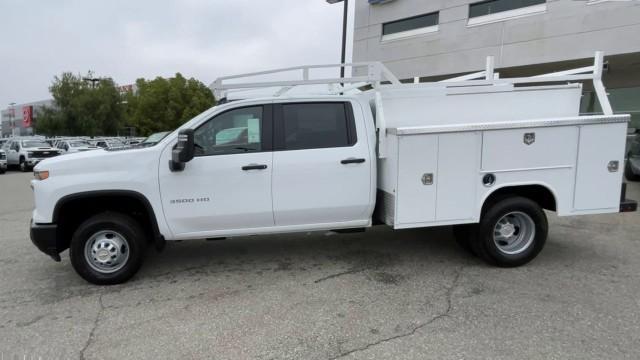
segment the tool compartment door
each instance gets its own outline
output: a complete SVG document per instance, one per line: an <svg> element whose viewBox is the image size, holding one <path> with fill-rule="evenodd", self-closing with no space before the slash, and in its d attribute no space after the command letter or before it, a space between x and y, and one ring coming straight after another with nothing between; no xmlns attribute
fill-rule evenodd
<svg viewBox="0 0 640 360"><path fill-rule="evenodd" d="M399 137L399 155L397 199L397 217L395 221L397 225L408 225L434 221L436 216L436 176L438 165L438 135L414 135ZM426 178L431 174L431 179Z"/></svg>
<svg viewBox="0 0 640 360"><path fill-rule="evenodd" d="M588 210L608 210L612 212L619 211L621 191L622 175L624 163L625 140L627 127L627 123L617 123L613 124L604 124L581 126L580 135L574 205L575 210L581 211ZM617 162L618 166L617 170L609 168L610 162Z"/></svg>
<svg viewBox="0 0 640 360"><path fill-rule="evenodd" d="M558 167L573 167L576 160L578 129L574 126L531 128L485 131L483 135L482 170L487 171L509 171Z"/></svg>

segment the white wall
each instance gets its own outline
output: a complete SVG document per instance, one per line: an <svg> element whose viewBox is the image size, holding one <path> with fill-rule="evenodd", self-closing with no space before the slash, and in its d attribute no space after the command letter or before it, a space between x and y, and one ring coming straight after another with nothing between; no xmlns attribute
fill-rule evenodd
<svg viewBox="0 0 640 360"><path fill-rule="evenodd" d="M601 2L590 4L586 1L560 0L548 0L546 12L516 19L471 27L467 26L468 16L468 4L477 0L398 0L382 5L369 5L367 0L355 0L354 61L382 61L401 78L411 78L415 76L433 76L483 70L486 56L495 55L497 68L512 67L593 57L595 50L602 50L608 55L640 52L640 1L620 2ZM440 10L439 32L419 36L409 39L381 42L382 23Z"/></svg>

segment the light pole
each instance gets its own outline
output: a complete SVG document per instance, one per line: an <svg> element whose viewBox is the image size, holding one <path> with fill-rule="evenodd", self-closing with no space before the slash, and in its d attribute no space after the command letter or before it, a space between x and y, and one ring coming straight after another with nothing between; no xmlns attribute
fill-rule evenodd
<svg viewBox="0 0 640 360"><path fill-rule="evenodd" d="M94 88L96 87L96 83L98 83L102 80L100 78L88 77L84 77L82 80L86 82L90 82L92 86L92 88Z"/></svg>
<svg viewBox="0 0 640 360"><path fill-rule="evenodd" d="M342 43L342 47L341 64L344 64L346 61L346 48L347 36L348 14L348 6L349 0L325 0L330 4L335 4L340 2L344 3L343 26ZM341 66L340 75L341 79L345 77L345 67Z"/></svg>
<svg viewBox="0 0 640 360"><path fill-rule="evenodd" d="M16 103L14 102L12 102L9 104L10 108L9 114L11 131L12 135L15 135L15 129L14 131L15 125L15 107Z"/></svg>

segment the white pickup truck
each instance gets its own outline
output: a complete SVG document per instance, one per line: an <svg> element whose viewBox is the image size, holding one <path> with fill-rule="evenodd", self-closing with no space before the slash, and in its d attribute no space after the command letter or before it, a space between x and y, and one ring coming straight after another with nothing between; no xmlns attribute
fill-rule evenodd
<svg viewBox="0 0 640 360"><path fill-rule="evenodd" d="M53 148L45 141L37 138L17 138L9 141L6 145L7 166L18 166L21 171L26 172L35 167L42 160L57 156L61 153L58 150Z"/></svg>
<svg viewBox="0 0 640 360"><path fill-rule="evenodd" d="M152 147L78 153L43 161L36 166L32 183L36 203L30 230L33 243L42 251L59 261L61 252L69 248L72 265L82 278L96 284L120 284L133 276L141 265L145 246L152 243L161 251L166 241L294 232L360 230L379 223L398 229L453 225L460 244L489 263L506 267L519 266L532 260L543 248L548 233L545 209L562 216L636 211L637 203L625 199L621 177L628 115L613 115L601 81L602 55L592 67L527 79L500 79L489 60L486 71L439 83L402 84L380 63L348 65L365 68L366 74L346 79L310 79L309 70L318 67L301 67L302 80L237 83L241 77L219 78L212 86L218 97L242 94L243 89L281 87L273 96L228 102L203 112ZM606 114L599 116L578 116L583 80L592 80ZM294 95L293 89L330 83L333 95ZM356 90L368 85L371 90Z"/></svg>

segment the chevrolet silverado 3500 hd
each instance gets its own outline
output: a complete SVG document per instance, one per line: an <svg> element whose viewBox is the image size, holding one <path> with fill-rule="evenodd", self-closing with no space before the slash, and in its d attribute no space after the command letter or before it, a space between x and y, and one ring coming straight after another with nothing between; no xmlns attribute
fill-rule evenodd
<svg viewBox="0 0 640 360"><path fill-rule="evenodd" d="M488 58L486 71L437 83L402 84L380 63L337 65L365 68L364 74L345 79L310 79L308 70L326 66L300 67L283 71L301 70L303 79L278 82L238 83L239 79L278 71L217 79L212 86L218 98L240 96L249 89L265 91L277 86L274 96L225 102L194 118L153 146L128 149L91 151L44 160L36 166L32 183L36 203L31 225L31 239L40 250L59 261L61 252L69 248L71 263L80 276L94 284L114 284L128 281L142 265L144 247L151 243L161 250L166 241L295 232L360 229L379 223L398 229L453 225L460 245L492 264L507 267L523 265L533 259L545 245L548 229L545 209L562 216L636 211L637 203L625 199L622 172L628 115L613 115L601 79L603 56L598 53L593 67L529 78L500 79ZM583 80L592 80L605 113L601 116L578 116ZM293 94L296 89L329 84L330 94Z"/></svg>

